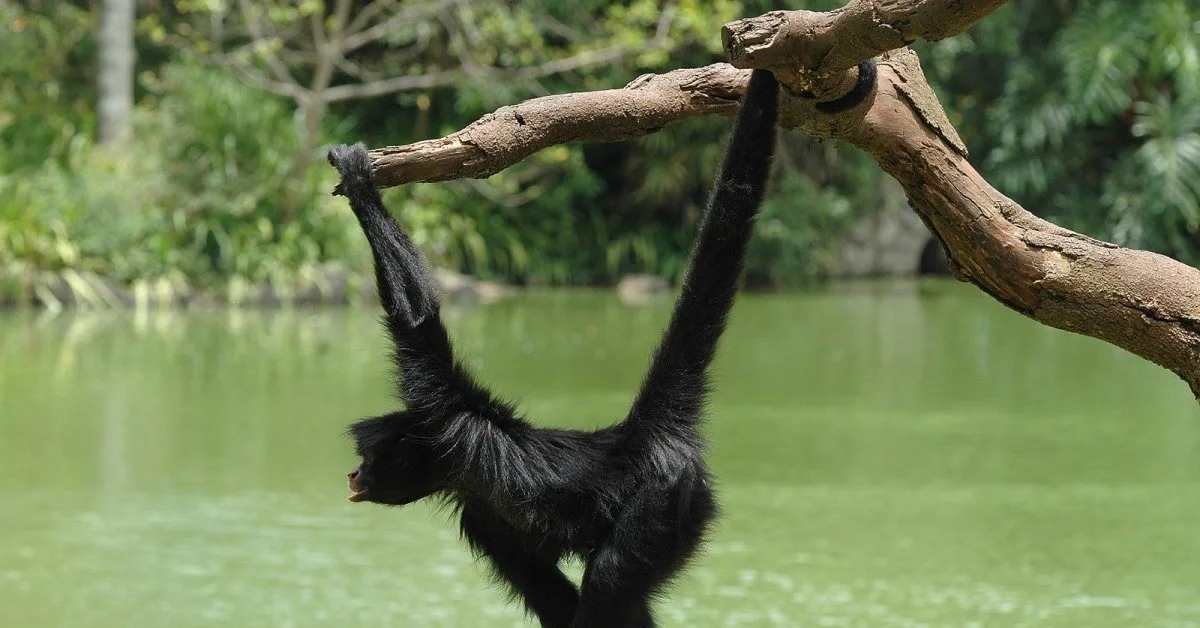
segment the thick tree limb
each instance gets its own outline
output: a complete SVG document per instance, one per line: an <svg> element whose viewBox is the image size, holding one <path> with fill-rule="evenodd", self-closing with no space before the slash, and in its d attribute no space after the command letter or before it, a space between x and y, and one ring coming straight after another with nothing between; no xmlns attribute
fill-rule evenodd
<svg viewBox="0 0 1200 628"><path fill-rule="evenodd" d="M974 284L1005 305L1047 325L1104 340L1170 369L1186 381L1200 400L1200 271L1160 255L1118 247L1056 226L1034 216L990 186L967 161L967 151L925 79L915 54L902 47L915 39L941 39L958 33L1002 4L1001 0L853 0L840 10L827 13L779 12L727 24L723 34L730 60L740 68L770 68L789 89L781 103L781 126L851 143L871 154L884 170L901 182L914 208L946 248L957 277ZM486 177L543 148L575 140L615 141L650 133L674 121L700 115L732 113L748 74L724 63L706 67L641 77L623 89L545 97L504 108L445 138L373 151L377 181L383 186L466 177ZM875 96L849 112L830 116L816 113L814 103L844 95L856 78L854 67L864 59L881 55Z"/></svg>
<svg viewBox="0 0 1200 628"><path fill-rule="evenodd" d="M1172 370L1187 382L1200 399L1200 271L1155 253L1124 248L1073 232L1039 219L990 186L970 165L962 152L924 119L923 108L914 104L913 86L921 81L926 106L934 98L924 81L915 54L905 50L887 54L880 66L880 83L875 102L857 129L840 137L870 152L884 170L901 182L915 209L943 244L958 275L1006 305L1044 324L1105 340Z"/></svg>
<svg viewBox="0 0 1200 628"><path fill-rule="evenodd" d="M863 60L907 45L918 40L937 41L963 32L975 22L1004 4L1008 0L853 0L840 9L824 13L805 11L777 11L727 24L722 33L726 51L731 63L738 67L778 67L797 66L818 74L845 71Z"/></svg>
<svg viewBox="0 0 1200 628"><path fill-rule="evenodd" d="M655 132L668 124L690 117L713 114L732 115L748 78L748 72L741 72L726 64L715 64L704 68L679 70L660 75L646 75L619 89L541 97L516 105L503 107L449 136L398 147L388 147L371 151L377 186L387 187L408 183L487 177L546 147L578 140L613 141L629 139Z"/></svg>

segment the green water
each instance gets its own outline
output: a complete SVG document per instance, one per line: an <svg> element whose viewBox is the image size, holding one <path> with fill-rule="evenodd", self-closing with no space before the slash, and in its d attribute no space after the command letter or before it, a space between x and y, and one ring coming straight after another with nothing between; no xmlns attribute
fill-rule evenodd
<svg viewBox="0 0 1200 628"><path fill-rule="evenodd" d="M658 608L664 626L1200 626L1200 413L1185 386L1169 373L1102 343L1044 328L1005 310L967 286L935 284L850 287L797 295L751 295L740 301L716 367L711 456L726 513L706 552ZM40 317L29 313L0 316L0 626L446 626L527 626L519 611L488 584L443 515L419 505L398 511L345 502L344 474L354 462L341 430L350 419L389 408L387 369L373 310ZM545 425L599 426L623 414L669 305L629 308L602 294L531 295L483 309L449 312L449 325L478 371Z"/></svg>

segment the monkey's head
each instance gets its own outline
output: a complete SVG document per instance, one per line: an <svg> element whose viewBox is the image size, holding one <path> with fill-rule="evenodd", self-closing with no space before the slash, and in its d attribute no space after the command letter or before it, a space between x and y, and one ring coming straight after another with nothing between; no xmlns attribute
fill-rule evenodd
<svg viewBox="0 0 1200 628"><path fill-rule="evenodd" d="M362 462L348 474L348 484L352 493L348 499L353 502L369 502L399 506L414 502L446 488L445 480L448 472L433 449L433 432L417 414L405 411L364 419L351 425L349 431Z"/></svg>

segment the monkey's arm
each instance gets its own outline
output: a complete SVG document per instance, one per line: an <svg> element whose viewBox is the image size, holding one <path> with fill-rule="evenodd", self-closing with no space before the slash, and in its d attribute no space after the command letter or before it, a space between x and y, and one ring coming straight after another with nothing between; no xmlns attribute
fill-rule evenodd
<svg viewBox="0 0 1200 628"><path fill-rule="evenodd" d="M710 196L672 316L629 416L632 421L653 420L669 415L671 420L690 422L697 420L707 385L706 371L715 354L716 347L737 292L755 216L763 199L775 143L778 87L774 77L769 71L755 69L733 129L724 161Z"/></svg>
<svg viewBox="0 0 1200 628"><path fill-rule="evenodd" d="M441 410L470 409L491 403L491 396L473 381L465 370L455 363L451 344L439 316L438 290L430 269L421 252L390 215L373 183L369 157L364 145L339 145L329 151L329 161L340 173L341 181L333 193L346 196L372 250L379 296L386 314L386 326L395 346L401 396L410 407Z"/></svg>
<svg viewBox="0 0 1200 628"><path fill-rule="evenodd" d="M370 158L365 147L360 143L353 146L340 145L330 149L328 160L340 173L341 181L333 193L347 197L371 247L375 264L377 287L382 304L390 319L396 319L411 328L415 328L428 317L437 315L438 306L437 288L423 256L407 234L400 229L386 209L372 179Z"/></svg>

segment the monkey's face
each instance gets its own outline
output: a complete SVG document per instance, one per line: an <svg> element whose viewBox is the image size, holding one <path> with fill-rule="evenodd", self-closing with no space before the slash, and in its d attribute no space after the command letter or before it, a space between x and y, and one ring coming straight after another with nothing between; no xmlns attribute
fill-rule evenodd
<svg viewBox="0 0 1200 628"><path fill-rule="evenodd" d="M445 473L432 450L429 432L419 418L408 412L398 412L362 420L351 426L349 432L355 443L356 451L362 460L358 467L348 474L348 484L352 493L348 499L353 502L368 502L400 506L422 499L444 488Z"/></svg>

